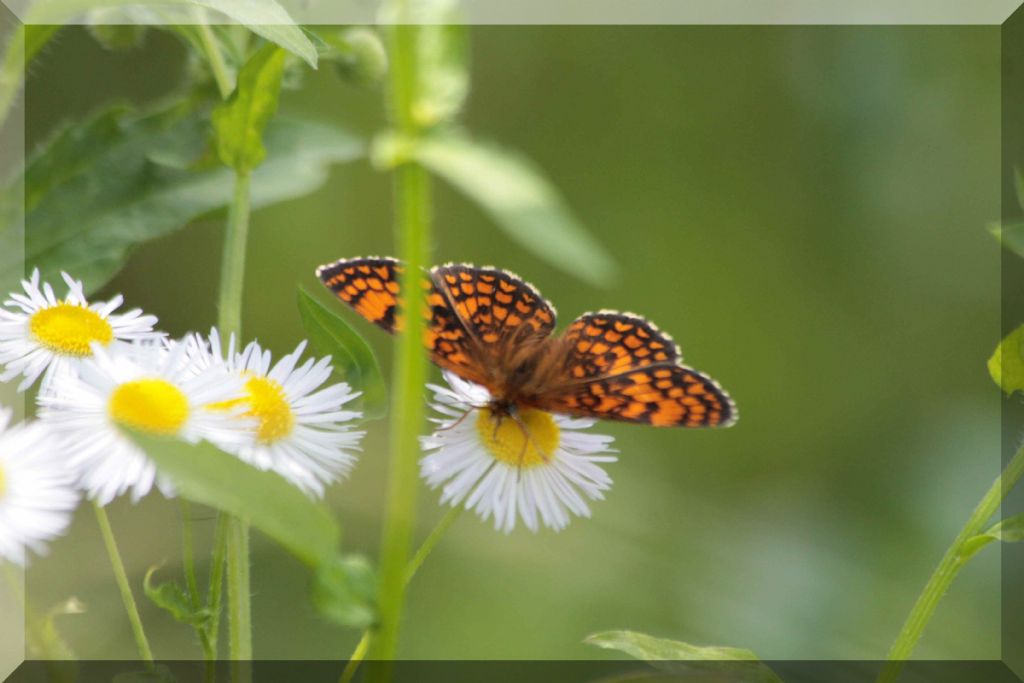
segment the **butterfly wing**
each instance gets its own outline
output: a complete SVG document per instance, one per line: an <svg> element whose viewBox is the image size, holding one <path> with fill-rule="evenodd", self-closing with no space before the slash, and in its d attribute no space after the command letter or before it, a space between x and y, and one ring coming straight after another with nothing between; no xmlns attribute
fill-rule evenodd
<svg viewBox="0 0 1024 683"><path fill-rule="evenodd" d="M421 281L426 297L424 343L434 363L466 379L494 389L493 370L500 364L505 349L528 336L547 336L555 326L555 311L531 285L514 275L494 268L479 268L464 264L448 264L434 268ZM398 309L402 265L393 258L361 258L340 261L318 268L317 275L337 296L365 318L391 333L401 330L403 315Z"/></svg>
<svg viewBox="0 0 1024 683"><path fill-rule="evenodd" d="M400 280L404 269L400 262L391 257L369 257L343 260L317 268L317 275L326 286L364 318L392 334L402 330L404 317L399 308ZM424 341L432 361L440 367L452 371L468 380L480 383L485 379L485 374L476 361L476 354L472 346L472 340L461 320L430 278L424 277L419 281L426 295Z"/></svg>
<svg viewBox="0 0 1024 683"><path fill-rule="evenodd" d="M639 316L611 311L584 314L571 324L563 337L565 354L560 381L531 401L536 407L549 411L658 426L710 427L731 425L737 418L735 406L726 392L710 377L680 364L681 353L670 337Z"/></svg>

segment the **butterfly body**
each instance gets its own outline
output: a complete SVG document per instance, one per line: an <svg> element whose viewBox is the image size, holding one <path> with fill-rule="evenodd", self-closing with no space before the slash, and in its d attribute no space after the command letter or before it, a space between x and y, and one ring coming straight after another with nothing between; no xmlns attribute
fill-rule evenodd
<svg viewBox="0 0 1024 683"><path fill-rule="evenodd" d="M426 301L424 343L434 364L488 389L493 399L489 407L495 415L514 415L519 408L534 408L556 413L654 425L695 427L726 426L736 421L736 408L726 392L708 376L680 364L681 354L672 339L639 315L604 310L579 316L561 335L554 335L556 312L537 290L514 274L488 267L480 268L463 264L448 264L433 268L421 281ZM317 275L338 297L371 322L394 334L402 328L403 314L398 308L402 267L396 259L375 257L344 260L318 268Z"/></svg>

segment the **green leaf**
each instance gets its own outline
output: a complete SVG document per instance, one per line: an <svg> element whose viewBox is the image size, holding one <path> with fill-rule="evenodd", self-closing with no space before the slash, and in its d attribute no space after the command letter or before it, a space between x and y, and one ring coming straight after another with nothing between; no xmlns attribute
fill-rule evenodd
<svg viewBox="0 0 1024 683"><path fill-rule="evenodd" d="M986 533L1003 542L1019 542L1024 540L1024 512L1001 521L989 529Z"/></svg>
<svg viewBox="0 0 1024 683"><path fill-rule="evenodd" d="M478 203L508 235L540 258L593 285L606 286L615 277L617 268L611 256L577 221L553 186L532 163L519 155L491 145L475 142L463 136L449 134L429 137L412 146L410 151L419 162L445 179L472 200Z"/></svg>
<svg viewBox="0 0 1024 683"><path fill-rule="evenodd" d="M1001 341L988 361L988 367L991 377L1006 394L1024 390L1024 324L1012 332Z"/></svg>
<svg viewBox="0 0 1024 683"><path fill-rule="evenodd" d="M214 110L212 117L218 154L222 162L240 172L246 172L255 168L264 160L266 153L262 140L264 130L276 110L284 68L285 52L276 46L268 45L261 49L244 65L239 74L236 88L228 100Z"/></svg>
<svg viewBox="0 0 1024 683"><path fill-rule="evenodd" d="M157 466L160 472L171 479L180 495L188 500L215 508L247 521L311 567L316 567L337 555L340 538L340 528L324 505L310 499L297 488L275 473L257 469L207 443L189 444L176 440L133 433L133 438Z"/></svg>
<svg viewBox="0 0 1024 683"><path fill-rule="evenodd" d="M113 51L126 51L141 46L143 42L148 28L144 22L134 21L135 17L130 13L130 9L106 8L101 7L89 12L87 16L87 29L91 36L105 49Z"/></svg>
<svg viewBox="0 0 1024 683"><path fill-rule="evenodd" d="M959 552L959 558L961 562L968 560L982 548L994 541L1011 542L1019 542L1024 540L1024 512L1001 521L991 527L985 532L967 539L961 546Z"/></svg>
<svg viewBox="0 0 1024 683"><path fill-rule="evenodd" d="M362 556L349 555L337 557L321 566L315 573L312 596L313 603L322 616L332 622L346 627L365 628L375 623L377 614L375 605L376 591L376 579L370 563Z"/></svg>
<svg viewBox="0 0 1024 683"><path fill-rule="evenodd" d="M25 24L57 25L67 23L79 15L100 8L115 8L127 6L135 12L138 5L152 5L151 11L156 14L163 25L195 23L195 8L203 8L221 13L227 18L244 26L261 37L298 56L313 68L317 68L317 52L312 43L277 0L162 0L158 2L134 0L51 0L35 3L26 17ZM216 16L208 17L211 24L224 23Z"/></svg>
<svg viewBox="0 0 1024 683"><path fill-rule="evenodd" d="M197 4L220 12L248 28L256 34L301 58L313 68L317 68L317 51L307 36L294 22L283 7L275 0L192 0Z"/></svg>
<svg viewBox="0 0 1024 683"><path fill-rule="evenodd" d="M180 622L200 628L204 627L212 617L210 610L204 608L193 610L190 599L184 590L177 583L170 581L154 586L152 580L153 575L158 568L154 566L149 569L144 578L143 586L145 595L157 606L166 611L174 618Z"/></svg>
<svg viewBox="0 0 1024 683"><path fill-rule="evenodd" d="M350 327L347 322L301 288L298 289L298 307L305 330L312 346L319 354L331 356L333 369L351 385L362 392L361 401L364 414L367 418L378 418L384 415L387 409L387 391L378 362L370 347L361 336Z"/></svg>
<svg viewBox="0 0 1024 683"><path fill-rule="evenodd" d="M1020 257L1024 258L1024 221L1016 221L1005 224L993 223L989 228L990 233L997 239L1003 247L1008 249Z"/></svg>
<svg viewBox="0 0 1024 683"><path fill-rule="evenodd" d="M221 166L199 165L207 140L208 123L200 113L162 113L138 118L125 107L116 107L61 132L28 161L24 177L17 179L6 191L0 203L17 206L26 201L24 249L27 267L39 267L45 280L58 281L62 269L84 280L90 292L106 283L120 270L133 247L177 230L201 216L226 205L233 194L234 172ZM364 143L349 133L323 124L277 118L268 125L265 142L270 158L252 174L253 207L260 207L307 194L325 183L329 164L354 160L364 154ZM12 216L0 230L0 282L16 282L24 275L24 265L18 258L21 237Z"/></svg>
<svg viewBox="0 0 1024 683"><path fill-rule="evenodd" d="M726 647L701 647L678 641L653 637L642 633L630 631L608 631L588 636L583 642L600 648L619 651L637 659L651 662L660 668L677 672L714 671L725 678L719 679L746 683L782 683L770 668L760 662L754 653L748 650Z"/></svg>

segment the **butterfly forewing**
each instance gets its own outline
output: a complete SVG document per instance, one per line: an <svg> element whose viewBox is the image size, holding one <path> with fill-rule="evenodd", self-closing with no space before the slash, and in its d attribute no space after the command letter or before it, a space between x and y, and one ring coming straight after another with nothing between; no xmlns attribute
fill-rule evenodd
<svg viewBox="0 0 1024 683"><path fill-rule="evenodd" d="M496 349L513 339L521 339L525 336L547 337L554 328L556 316L554 308L528 283L513 274L493 268L478 268L464 264L448 264L433 268L431 274L436 287L441 289L467 330L482 347Z"/></svg>
<svg viewBox="0 0 1024 683"><path fill-rule="evenodd" d="M317 271L318 276L338 297L366 319L391 333L399 332L403 326L403 315L399 308L401 275L404 269L396 259L372 257L344 260L320 267ZM472 340L460 318L449 304L445 295L433 282L431 278L425 276L420 280L426 296L424 342L433 362L440 367L453 371L466 379L480 383L485 379L478 370L479 366L471 346Z"/></svg>

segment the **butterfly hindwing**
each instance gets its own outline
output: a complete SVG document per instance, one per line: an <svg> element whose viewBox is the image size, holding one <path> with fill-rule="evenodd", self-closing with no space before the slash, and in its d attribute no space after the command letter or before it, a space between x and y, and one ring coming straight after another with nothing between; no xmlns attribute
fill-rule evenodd
<svg viewBox="0 0 1024 683"><path fill-rule="evenodd" d="M723 389L711 378L693 369L671 363L649 365L643 368L619 374L576 383L568 383L538 398L537 407L554 412L658 426L709 427L731 425L736 419L735 406Z"/></svg>
<svg viewBox="0 0 1024 683"><path fill-rule="evenodd" d="M564 336L565 357L561 382L537 398L537 406L555 412L661 426L703 427L728 425L735 420L735 408L729 396L710 377L679 364L682 356L672 339L647 320L633 314L610 311L582 315L568 327Z"/></svg>
<svg viewBox="0 0 1024 683"><path fill-rule="evenodd" d="M566 329L563 338L571 347L565 358L565 371L571 380L584 380L621 373L656 363L674 363L682 359L680 351L672 339L647 320L635 314L604 310L594 313L583 314Z"/></svg>

